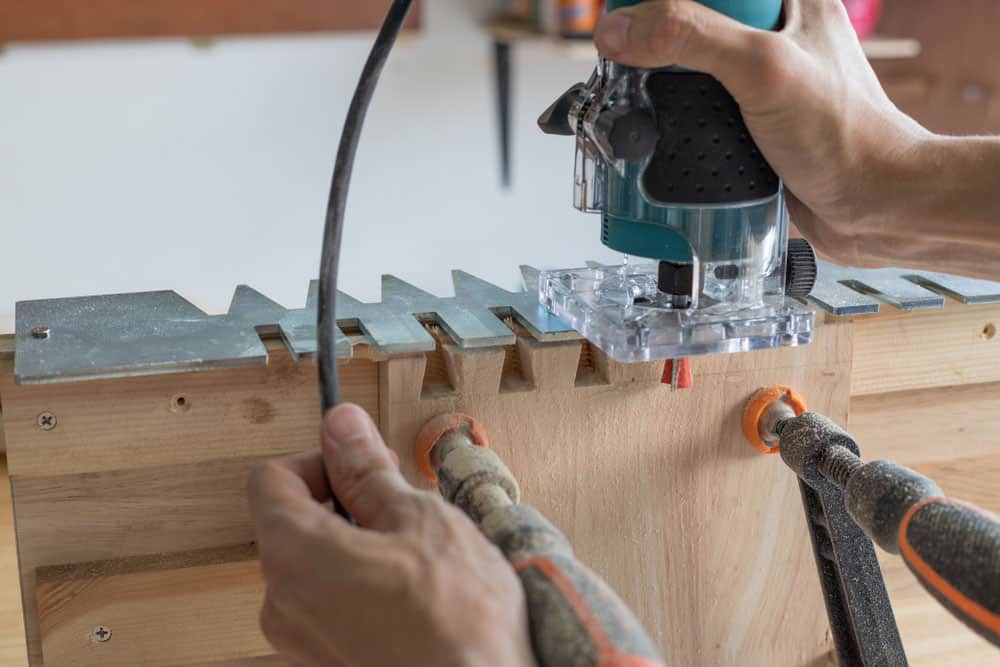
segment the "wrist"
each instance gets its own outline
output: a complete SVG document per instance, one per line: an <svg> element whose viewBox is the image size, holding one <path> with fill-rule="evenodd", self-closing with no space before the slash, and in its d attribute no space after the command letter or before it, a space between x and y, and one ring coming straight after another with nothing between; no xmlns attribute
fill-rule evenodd
<svg viewBox="0 0 1000 667"><path fill-rule="evenodd" d="M943 188L942 173L949 171L942 162L941 139L898 111L898 118L888 118L873 136L860 160L853 168L861 189L852 207L852 253L858 265L869 266L904 264L914 254L919 254L918 247L931 231L923 228L934 216L928 216L935 194Z"/></svg>

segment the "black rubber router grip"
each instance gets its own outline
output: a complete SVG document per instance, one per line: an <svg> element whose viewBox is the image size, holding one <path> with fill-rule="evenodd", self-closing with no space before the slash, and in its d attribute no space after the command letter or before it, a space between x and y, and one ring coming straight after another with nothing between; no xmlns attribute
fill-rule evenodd
<svg viewBox="0 0 1000 667"><path fill-rule="evenodd" d="M913 507L905 517L900 528L900 550L905 562L921 583L935 598L965 624L1000 648L1000 523L996 518L968 504L947 498L932 498Z"/></svg>
<svg viewBox="0 0 1000 667"><path fill-rule="evenodd" d="M780 190L780 181L755 144L744 121L738 104L720 83L710 75L695 72L657 71L647 77L646 88L653 106L660 137L654 153L640 179L645 193L659 204L688 206L732 204L762 199L775 195Z"/></svg>

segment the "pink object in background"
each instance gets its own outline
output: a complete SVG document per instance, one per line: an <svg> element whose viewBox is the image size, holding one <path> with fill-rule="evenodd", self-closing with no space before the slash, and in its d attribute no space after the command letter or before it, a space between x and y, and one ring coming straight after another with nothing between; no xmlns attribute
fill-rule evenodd
<svg viewBox="0 0 1000 667"><path fill-rule="evenodd" d="M883 0L843 0L849 15L852 23L859 37L863 39L872 35L874 32L882 13L883 5Z"/></svg>

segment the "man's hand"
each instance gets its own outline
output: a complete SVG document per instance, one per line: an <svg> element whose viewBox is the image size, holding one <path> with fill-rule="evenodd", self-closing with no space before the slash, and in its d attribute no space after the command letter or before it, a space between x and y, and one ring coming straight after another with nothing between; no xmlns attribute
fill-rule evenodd
<svg viewBox="0 0 1000 667"><path fill-rule="evenodd" d="M754 139L790 191L789 206L793 221L822 253L842 263L865 266L893 260L892 234L879 234L888 217L902 217L893 193L900 193L901 165L912 164L915 154L932 135L897 109L885 94L858 41L841 0L785 0L785 23L780 33L752 29L691 0L659 0L623 9L603 17L595 35L599 50L610 60L632 66L657 67L675 64L714 75L737 100Z"/></svg>
<svg viewBox="0 0 1000 667"><path fill-rule="evenodd" d="M260 620L265 635L282 655L307 666L468 665L533 665L523 592L518 579L498 549L485 540L471 521L436 495L414 489L401 477L394 458L366 413L356 406L343 406L330 411L323 421L322 450L265 464L254 472L248 487L267 593ZM353 527L330 510L331 488L360 527Z"/></svg>

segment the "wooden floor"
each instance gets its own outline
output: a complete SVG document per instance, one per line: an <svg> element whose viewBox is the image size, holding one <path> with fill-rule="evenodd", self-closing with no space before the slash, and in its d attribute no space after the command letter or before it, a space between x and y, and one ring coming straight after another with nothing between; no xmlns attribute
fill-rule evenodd
<svg viewBox="0 0 1000 667"><path fill-rule="evenodd" d="M1000 653L950 618L945 620L949 628L944 634L950 639L942 642L941 616L937 604L915 584L901 566L887 562L887 580L894 592L896 611L912 666L956 667L970 665L1000 665ZM23 624L21 615L20 598L6 458L0 454L0 667L21 667L26 665ZM927 628L928 621L935 627Z"/></svg>

